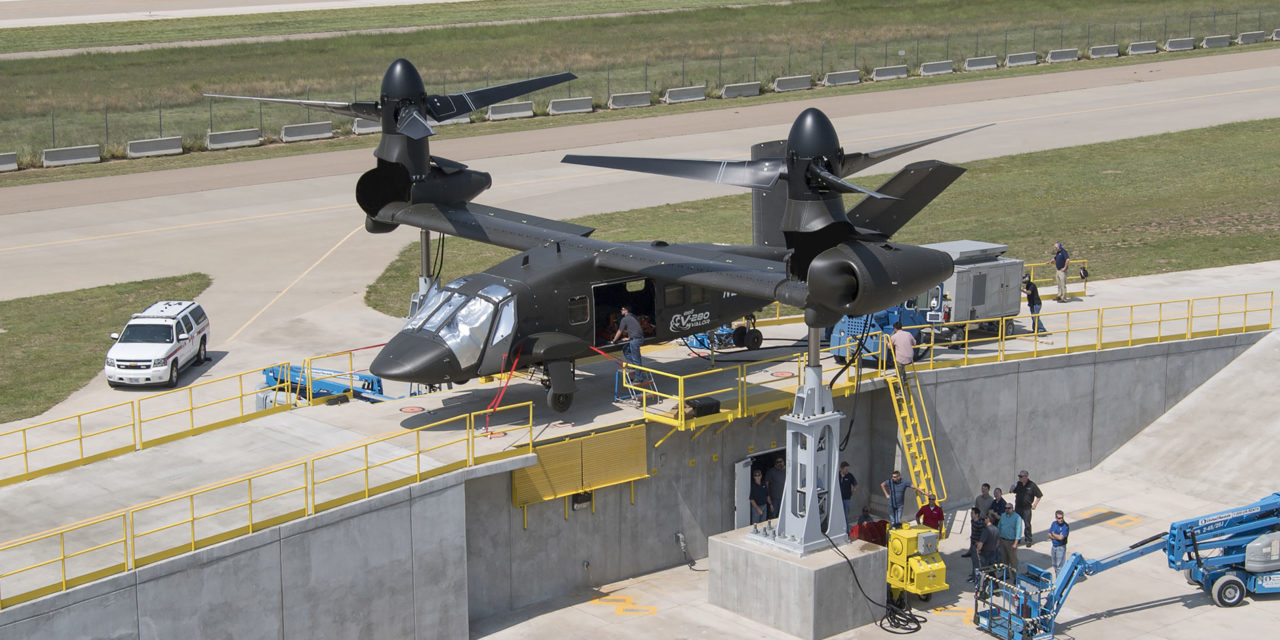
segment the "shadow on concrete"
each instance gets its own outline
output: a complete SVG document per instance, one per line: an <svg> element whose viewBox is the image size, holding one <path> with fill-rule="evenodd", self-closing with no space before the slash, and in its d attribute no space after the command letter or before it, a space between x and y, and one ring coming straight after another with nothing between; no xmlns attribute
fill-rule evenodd
<svg viewBox="0 0 1280 640"><path fill-rule="evenodd" d="M564 609L608 597L612 593L596 588L538 603L510 612L472 621L470 625L470 638L480 638L522 624L542 616Z"/></svg>
<svg viewBox="0 0 1280 640"><path fill-rule="evenodd" d="M1208 593L1199 590L1178 596L1172 596L1146 602L1122 606L1109 609L1078 617L1071 620L1059 620L1057 624L1057 630L1081 627L1093 622L1175 604L1181 604L1183 608L1190 609L1207 606L1213 606Z"/></svg>

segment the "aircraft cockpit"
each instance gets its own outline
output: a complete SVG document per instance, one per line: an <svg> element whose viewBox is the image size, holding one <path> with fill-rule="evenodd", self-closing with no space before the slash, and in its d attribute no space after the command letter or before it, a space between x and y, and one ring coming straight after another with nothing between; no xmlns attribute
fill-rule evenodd
<svg viewBox="0 0 1280 640"><path fill-rule="evenodd" d="M516 319L514 292L505 285L493 282L485 283L485 278L465 277L430 289L397 336L388 344L385 360L381 355L372 368L382 370L385 377L432 384L442 382L466 380L481 361L496 360L499 366L509 350Z"/></svg>

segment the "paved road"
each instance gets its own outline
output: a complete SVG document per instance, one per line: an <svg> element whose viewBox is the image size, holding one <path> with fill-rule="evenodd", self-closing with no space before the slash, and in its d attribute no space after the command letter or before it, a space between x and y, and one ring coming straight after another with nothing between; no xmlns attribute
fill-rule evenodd
<svg viewBox="0 0 1280 640"><path fill-rule="evenodd" d="M215 323L211 349L218 361L196 373L202 376L223 375L278 360L381 342L398 328L398 322L362 307L363 289L416 234L406 230L384 236L363 233L362 216L352 201L353 182L372 160L367 150L2 189L0 197L0 300L193 271L209 273L215 282L202 298ZM831 114L848 150L869 150L992 121L997 125L901 158L897 165L926 157L957 161L1280 115L1280 48L1222 56L918 88L491 136L438 142L433 151L493 173L495 186L478 201L555 218L689 200L736 191L712 185L558 164L565 152L741 159L753 142L784 137L792 119L805 106L818 106ZM121 396L98 379L48 415L56 416L113 402ZM1202 157L1168 161L1202 162Z"/></svg>
<svg viewBox="0 0 1280 640"><path fill-rule="evenodd" d="M0 0L0 28L22 27L201 17L206 16L240 15L273 12L287 12L451 2L463 0L310 0L306 2L290 2L286 0L165 0L161 3L154 0Z"/></svg>

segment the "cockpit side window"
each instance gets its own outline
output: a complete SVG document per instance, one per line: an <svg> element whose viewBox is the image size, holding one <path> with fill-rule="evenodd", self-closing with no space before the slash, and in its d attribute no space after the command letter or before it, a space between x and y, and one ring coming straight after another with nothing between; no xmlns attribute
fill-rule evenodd
<svg viewBox="0 0 1280 640"><path fill-rule="evenodd" d="M437 311L430 316L422 326L424 331L435 332L452 315L453 311L463 304L468 298L461 294L454 293L443 303Z"/></svg>
<svg viewBox="0 0 1280 640"><path fill-rule="evenodd" d="M492 340L492 344L497 344L501 341L510 336L514 328L515 322L515 300L508 300L499 310L497 323Z"/></svg>
<svg viewBox="0 0 1280 640"><path fill-rule="evenodd" d="M567 306L568 310L568 318L569 324L574 325L585 323L590 319L589 308L589 301L588 296L582 295L569 298Z"/></svg>

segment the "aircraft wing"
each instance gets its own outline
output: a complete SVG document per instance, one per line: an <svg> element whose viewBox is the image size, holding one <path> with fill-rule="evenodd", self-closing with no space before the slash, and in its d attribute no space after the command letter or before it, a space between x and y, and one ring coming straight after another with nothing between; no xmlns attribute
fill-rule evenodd
<svg viewBox="0 0 1280 640"><path fill-rule="evenodd" d="M521 251L558 242L564 250L576 250L592 256L599 267L693 284L756 298L775 300L799 306L804 304L808 291L806 284L788 278L783 262L716 250L706 245L695 246L612 242L590 238L593 228L473 203L454 205L414 204L400 202L387 205L375 217L375 221L393 224L402 224Z"/></svg>

